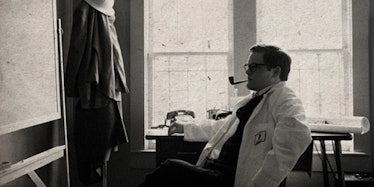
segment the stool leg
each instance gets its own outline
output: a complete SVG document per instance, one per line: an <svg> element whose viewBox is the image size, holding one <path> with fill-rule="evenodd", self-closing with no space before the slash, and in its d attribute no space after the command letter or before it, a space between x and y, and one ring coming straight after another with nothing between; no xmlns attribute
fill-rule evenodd
<svg viewBox="0 0 374 187"><path fill-rule="evenodd" d="M336 186L343 187L345 187L344 176L344 171L342 170L341 161L342 154L341 153L341 145L339 140L335 140L334 142L335 152L334 151L336 166L337 166L337 170L338 178L336 182L337 182Z"/></svg>
<svg viewBox="0 0 374 187"><path fill-rule="evenodd" d="M328 168L327 170L327 158L328 160L326 153L325 143L324 140L320 140L321 145L322 159L323 174L324 180L324 187L329 187Z"/></svg>

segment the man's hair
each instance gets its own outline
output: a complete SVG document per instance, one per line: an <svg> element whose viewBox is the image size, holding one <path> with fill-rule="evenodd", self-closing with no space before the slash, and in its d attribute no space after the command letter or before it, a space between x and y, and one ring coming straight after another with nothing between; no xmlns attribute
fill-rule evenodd
<svg viewBox="0 0 374 187"><path fill-rule="evenodd" d="M284 51L280 48L276 46L270 45L269 45L258 44L251 47L250 50L253 54L253 52L263 53L263 60L264 62L267 66L269 70L278 66L281 68L280 80L283 81L287 81L288 79L288 75L290 71L291 61L292 61L290 56Z"/></svg>

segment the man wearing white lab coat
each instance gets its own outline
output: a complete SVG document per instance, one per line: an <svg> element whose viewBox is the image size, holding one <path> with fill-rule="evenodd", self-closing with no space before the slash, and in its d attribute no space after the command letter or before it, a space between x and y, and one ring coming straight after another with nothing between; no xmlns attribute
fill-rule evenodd
<svg viewBox="0 0 374 187"><path fill-rule="evenodd" d="M310 130L306 124L304 110L300 101L292 90L285 86L290 68L291 58L283 51L275 46L257 45L250 49L251 53L245 67L248 77L247 88L257 92L246 97L233 108L232 115L218 121L210 120L195 120L188 122L177 121L169 127L169 134L184 132L184 141L208 141L198 160L196 167L217 170L222 172L224 176L234 175L227 178L233 181L221 186L250 187L277 187L291 171L298 159L312 141Z"/></svg>

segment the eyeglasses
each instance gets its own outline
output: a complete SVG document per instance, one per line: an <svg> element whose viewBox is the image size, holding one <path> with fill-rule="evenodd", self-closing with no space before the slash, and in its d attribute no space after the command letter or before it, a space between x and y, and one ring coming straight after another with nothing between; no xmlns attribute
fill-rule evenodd
<svg viewBox="0 0 374 187"><path fill-rule="evenodd" d="M262 64L253 63L249 64L244 64L244 67L245 71L250 70L250 72L255 72L258 68L258 66L266 66L266 64Z"/></svg>

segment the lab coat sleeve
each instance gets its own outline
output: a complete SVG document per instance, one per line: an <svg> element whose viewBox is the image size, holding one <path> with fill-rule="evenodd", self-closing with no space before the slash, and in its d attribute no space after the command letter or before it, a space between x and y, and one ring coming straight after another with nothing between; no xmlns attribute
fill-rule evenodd
<svg viewBox="0 0 374 187"><path fill-rule="evenodd" d="M196 142L203 141L208 141L215 135L219 128L223 126L224 122L228 120L231 115L223 119L218 120L208 119L199 120L197 119L192 120L191 123L186 124L184 127L184 140L187 141L198 141Z"/></svg>
<svg viewBox="0 0 374 187"><path fill-rule="evenodd" d="M306 123L304 110L299 99L294 96L283 96L283 99L279 98L272 113L276 125L272 140L273 148L266 155L262 167L255 175L252 181L259 186L274 187L278 186L283 179L288 176L301 155L306 149L312 140L310 130Z"/></svg>

